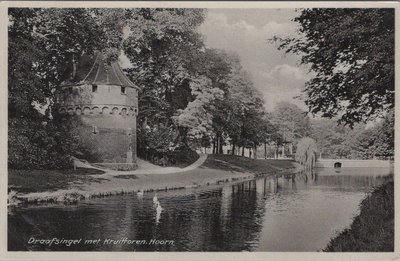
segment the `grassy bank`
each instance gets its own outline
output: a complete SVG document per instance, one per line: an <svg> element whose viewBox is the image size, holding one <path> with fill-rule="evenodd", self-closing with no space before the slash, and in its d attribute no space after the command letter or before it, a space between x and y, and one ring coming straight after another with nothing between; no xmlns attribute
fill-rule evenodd
<svg viewBox="0 0 400 261"><path fill-rule="evenodd" d="M360 214L355 218L350 228L343 231L336 237L332 239L324 251L335 252L390 252L394 251L394 184L391 179L384 184L373 191L367 198L362 201Z"/></svg>
<svg viewBox="0 0 400 261"><path fill-rule="evenodd" d="M218 185L227 182L235 182L253 178L259 175L267 175L276 173L282 171L288 171L296 168L296 164L292 161L256 160L237 156L225 155L210 155L200 167L183 172L164 174L142 174L128 175L124 174L118 175L110 175L106 173L94 176L84 175L85 174L98 174L96 173L83 173L85 172L78 174L73 172L49 171L37 170L39 171L25 171L9 170L9 187L18 193L12 196L19 202L29 204L62 202L67 203L74 203L84 199L131 193L140 191L149 192L164 190L171 190L189 188L194 188L202 186Z"/></svg>
<svg viewBox="0 0 400 261"><path fill-rule="evenodd" d="M102 179L97 179L88 175L99 174L105 173L103 171L92 169L63 170L25 170L9 169L8 174L8 189L23 193L35 192L54 191L61 189L67 189L75 184L79 184L95 182L100 182Z"/></svg>
<svg viewBox="0 0 400 261"><path fill-rule="evenodd" d="M265 173L270 173L276 171L292 170L297 168L298 164L292 160L288 160L258 159L257 160L245 157L238 156L232 155L210 155L204 165L205 167L224 170L230 170L242 172L242 171L256 173L254 174Z"/></svg>

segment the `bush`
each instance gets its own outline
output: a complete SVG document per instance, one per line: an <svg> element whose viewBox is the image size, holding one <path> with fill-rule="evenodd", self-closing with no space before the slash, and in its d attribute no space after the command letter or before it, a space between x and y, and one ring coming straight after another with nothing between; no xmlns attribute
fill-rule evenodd
<svg viewBox="0 0 400 261"><path fill-rule="evenodd" d="M9 118L8 123L8 164L10 168L19 169L64 169L72 167L72 161L69 155L76 149L77 145L68 131L69 128L68 123L61 120L50 120L39 114L28 118L27 117Z"/></svg>
<svg viewBox="0 0 400 261"><path fill-rule="evenodd" d="M168 161L172 164L182 166L186 166L191 164L195 162L199 157L199 155L193 150L189 147L187 146L184 146L177 148L173 151L171 151L167 153Z"/></svg>

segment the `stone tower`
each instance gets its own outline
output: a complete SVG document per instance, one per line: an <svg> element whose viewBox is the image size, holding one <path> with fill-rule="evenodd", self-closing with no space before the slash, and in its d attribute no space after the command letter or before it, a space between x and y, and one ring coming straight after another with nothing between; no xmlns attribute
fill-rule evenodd
<svg viewBox="0 0 400 261"><path fill-rule="evenodd" d="M116 170L131 170L136 168L136 119L138 112L138 89L125 75L117 62L106 64L101 53L97 53L92 56L83 56L66 71L67 79L62 82L57 91L56 108L60 115L72 115L70 119L77 119L77 124L74 130L82 148L92 156L89 160L84 153L75 156L78 158L87 159L95 165Z"/></svg>

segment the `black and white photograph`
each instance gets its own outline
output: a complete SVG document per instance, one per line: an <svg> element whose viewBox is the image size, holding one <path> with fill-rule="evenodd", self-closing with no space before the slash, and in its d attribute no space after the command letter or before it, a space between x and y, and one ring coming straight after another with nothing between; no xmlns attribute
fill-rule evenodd
<svg viewBox="0 0 400 261"><path fill-rule="evenodd" d="M296 252L328 254L325 252L387 252L395 254L395 198L394 194L395 136L395 4L348 7L276 6L265 4L260 7L232 7L233 3L221 2L217 5L160 5L128 7L86 6L76 1L73 6L7 6L5 51L7 92L4 116L8 147L4 149L7 203L2 211L6 214L6 253L91 252L250 252L255 253Z"/></svg>

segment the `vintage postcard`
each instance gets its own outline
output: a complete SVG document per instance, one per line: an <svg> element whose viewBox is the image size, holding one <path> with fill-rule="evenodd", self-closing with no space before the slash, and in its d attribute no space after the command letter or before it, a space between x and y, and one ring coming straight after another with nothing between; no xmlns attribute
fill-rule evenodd
<svg viewBox="0 0 400 261"><path fill-rule="evenodd" d="M396 54L399 13L395 2L141 2L28 2L1 2L1 37L2 115L2 223L1 260L221 260L394 260L398 259L395 237L395 188L395 166L398 160L395 142Z"/></svg>

